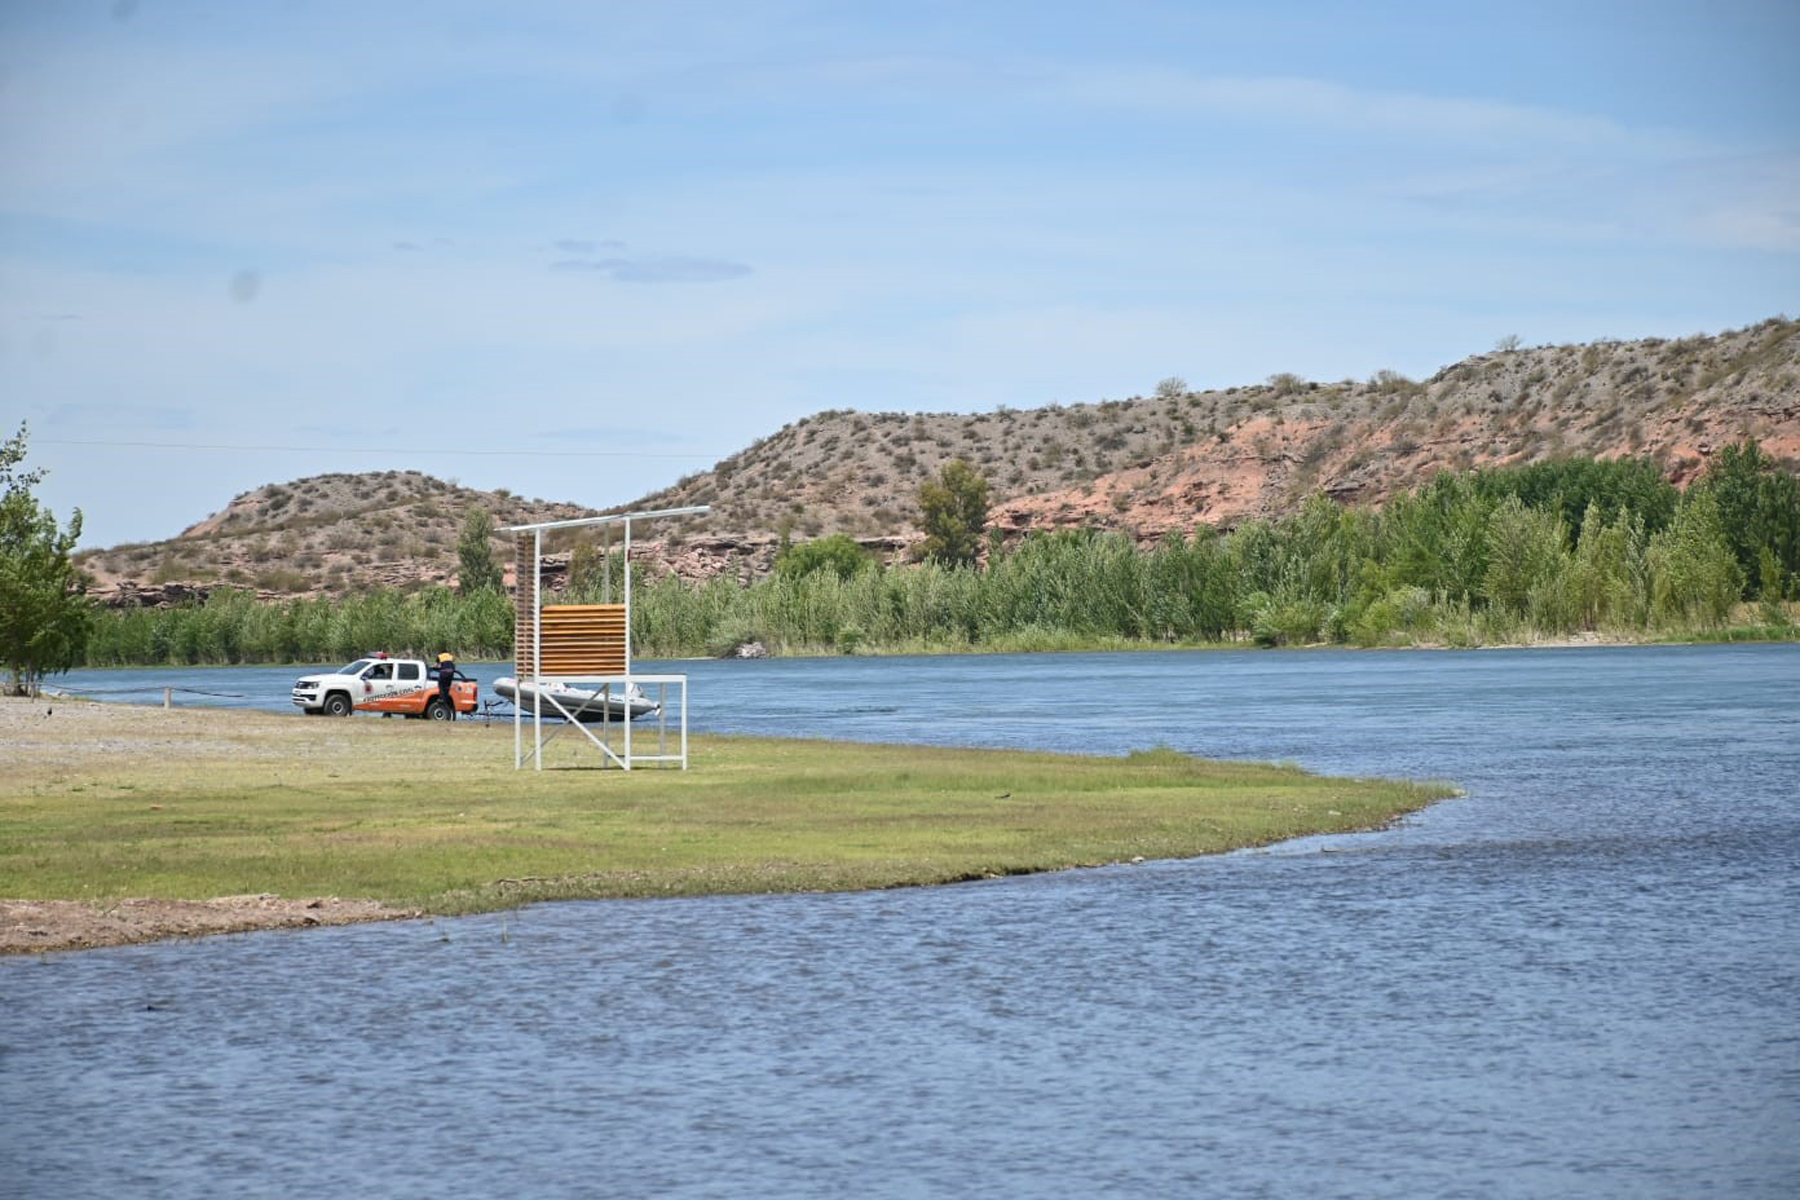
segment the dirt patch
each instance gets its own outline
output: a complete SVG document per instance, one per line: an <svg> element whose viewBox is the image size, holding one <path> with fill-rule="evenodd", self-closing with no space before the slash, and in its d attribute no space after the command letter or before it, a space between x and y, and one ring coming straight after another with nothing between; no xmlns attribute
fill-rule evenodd
<svg viewBox="0 0 1800 1200"><path fill-rule="evenodd" d="M47 695L34 699L0 696L0 778L18 790L54 785L61 776L110 773L129 780L145 763L176 767L202 773L221 761L267 765L275 772L295 760L337 753L357 737L390 738L399 722L310 720L293 715L94 703L65 696ZM371 900L250 894L195 900L139 898L90 901L0 898L0 955L133 944L170 938L268 929L339 925L420 915ZM461 725L430 732L461 734Z"/></svg>
<svg viewBox="0 0 1800 1200"><path fill-rule="evenodd" d="M419 916L417 912L394 909L372 901L332 898L286 899L270 894L252 894L197 901L138 899L96 903L76 901L0 900L0 955L124 945L180 937L274 929L340 925Z"/></svg>

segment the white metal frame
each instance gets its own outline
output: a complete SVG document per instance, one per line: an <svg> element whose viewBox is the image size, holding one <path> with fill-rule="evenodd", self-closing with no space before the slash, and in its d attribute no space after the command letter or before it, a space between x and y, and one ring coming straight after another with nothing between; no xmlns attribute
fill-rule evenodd
<svg viewBox="0 0 1800 1200"><path fill-rule="evenodd" d="M628 709L623 724L622 754L610 745L609 719L602 720L602 736L598 737L541 686L533 686L538 698L533 705L533 753L536 770L543 770L543 712L546 702L564 716L566 725L579 729L603 754L603 766L607 760L629 772L636 764L679 762L681 769L687 770L687 677L683 675L634 675L631 634L632 605L631 568L632 521L705 514L711 507L702 505L505 527L507 533L533 533L531 640L534 684L588 684L588 690L601 692L604 704L614 683L620 685L628 703L634 684L649 683L660 686L658 753L654 755L633 753L632 724ZM543 533L548 530L610 525L623 525L624 658L626 670L624 675L545 677L541 667ZM666 753L667 685L676 682L680 691L679 754ZM515 769L522 769L525 761L521 699L525 680L520 664L515 662L516 693L514 703ZM519 584L520 564L515 563L515 589ZM552 730L551 739L561 730Z"/></svg>
<svg viewBox="0 0 1800 1200"><path fill-rule="evenodd" d="M592 724L576 719L589 706L585 702L572 710L556 697L537 688L539 699L564 717L565 725L553 728L547 737L541 734L541 712L534 712L535 749L527 756L541 760L543 746L554 740L563 729L576 728L611 762L626 770L645 763L679 763L682 770L687 770L687 676L683 675L554 676L554 682L579 685L597 694L601 708L600 733L596 735ZM633 721L627 716L616 723L622 726L622 746L614 750L609 702L613 685L619 685L627 703L635 685L657 685L657 750L655 754L633 752ZM668 688L671 683L679 687L678 752L668 753ZM515 698L515 734L516 768L522 767L521 719L520 706ZM545 681L539 678L533 680L534 685Z"/></svg>

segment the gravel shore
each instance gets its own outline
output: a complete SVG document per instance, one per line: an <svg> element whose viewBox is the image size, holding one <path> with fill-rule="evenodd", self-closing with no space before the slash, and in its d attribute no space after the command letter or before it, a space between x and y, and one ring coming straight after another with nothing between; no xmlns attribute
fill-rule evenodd
<svg viewBox="0 0 1800 1200"><path fill-rule="evenodd" d="M0 777L12 781L54 778L58 771L85 770L102 763L191 763L195 771L222 757L288 756L321 738L338 735L339 727L284 715L98 703L46 695L36 699L0 697ZM190 900L135 898L96 901L26 899L3 895L7 883L0 879L0 955L124 945L178 937L272 929L346 924L419 915L366 900L325 897L291 898L258 894ZM0 787L2 805L11 784Z"/></svg>

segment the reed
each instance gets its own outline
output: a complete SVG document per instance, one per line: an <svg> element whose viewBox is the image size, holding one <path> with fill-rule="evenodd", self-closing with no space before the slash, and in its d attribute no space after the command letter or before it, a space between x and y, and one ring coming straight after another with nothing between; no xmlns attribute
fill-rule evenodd
<svg viewBox="0 0 1800 1200"><path fill-rule="evenodd" d="M1746 599L1776 604L1800 594L1800 575L1764 545L1759 550L1755 596L1715 489L1699 484L1679 496L1642 466L1571 463L1446 475L1377 509L1342 506L1319 494L1283 521L1251 522L1223 537L1205 528L1141 549L1121 534L1088 530L1030 535L977 569L924 564L882 570L779 572L746 586L722 578L692 585L673 578L640 580L634 598L634 645L643 659L719 654L749 640L782 654L1190 645L1249 640L1258 644L1459 645L1551 639L1589 631L1620 639L1726 637ZM246 593L223 590L193 607L100 613L86 654L89 666L344 660L377 647L423 654L449 648L467 660L509 655L511 608L491 590L464 596L433 588L407 594L385 591L260 605ZM598 598L604 564L584 572L568 598L579 602ZM1791 626L1755 619L1757 629L1800 637Z"/></svg>

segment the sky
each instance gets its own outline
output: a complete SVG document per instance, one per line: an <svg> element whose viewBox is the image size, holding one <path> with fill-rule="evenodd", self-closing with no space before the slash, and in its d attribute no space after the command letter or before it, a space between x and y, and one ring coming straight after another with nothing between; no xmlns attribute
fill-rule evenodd
<svg viewBox="0 0 1800 1200"><path fill-rule="evenodd" d="M1515 335L1527 345L1717 332L1800 311L1800 5L1790 0L1602 3L1025 3L487 2L0 0L0 438L27 422L38 497L62 519L82 509L84 548L167 538L254 487L325 472L415 469L467 485L602 507L630 502L819 410L974 412L1147 395L1168 375L1200 388L1255 384L1280 371L1330 381L1393 369L1418 378Z"/></svg>

